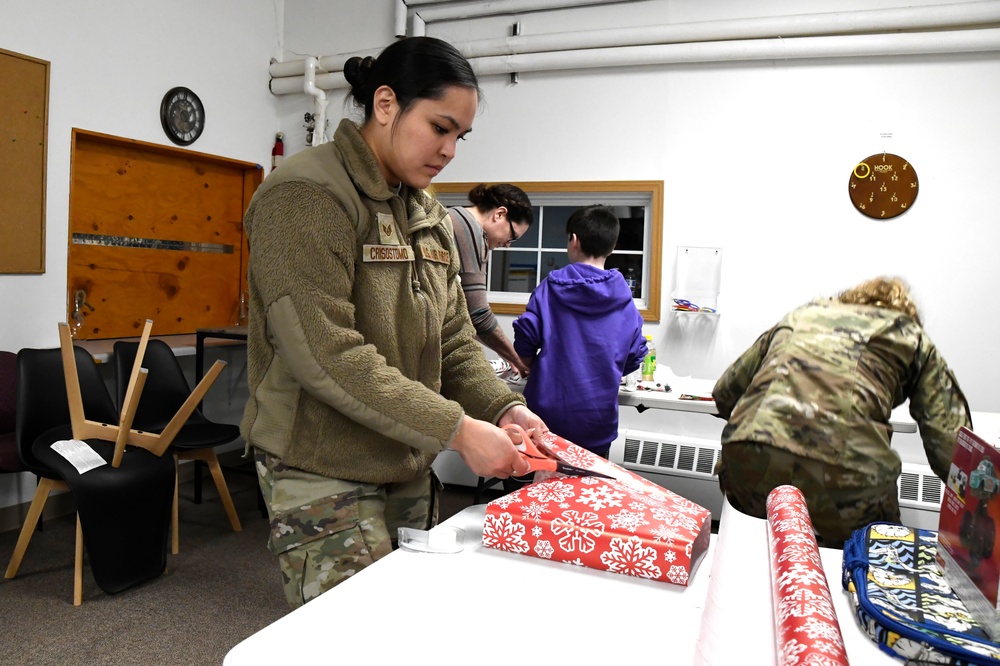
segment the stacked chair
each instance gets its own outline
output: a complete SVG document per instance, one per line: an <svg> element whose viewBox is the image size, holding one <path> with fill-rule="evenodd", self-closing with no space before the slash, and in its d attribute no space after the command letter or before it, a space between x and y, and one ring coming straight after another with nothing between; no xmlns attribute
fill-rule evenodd
<svg viewBox="0 0 1000 666"><path fill-rule="evenodd" d="M162 432L190 395L191 391L177 358L168 344L161 340L149 340L143 356L143 365L149 372L143 391L143 398L136 411L132 427L145 431ZM238 438L240 434L238 425L211 421L196 407L174 438L169 448L176 464L181 460L192 460L205 463L209 469L233 531L240 532L242 527L213 447L226 444ZM134 366L141 342L118 341L114 345L114 354L118 392L117 399L119 406L123 410L127 397L127 381ZM175 485L172 507L171 530L171 553L179 553L179 530L178 489ZM195 479L195 483L200 485L200 474ZM196 497L200 494L196 485Z"/></svg>
<svg viewBox="0 0 1000 666"><path fill-rule="evenodd" d="M73 345L67 323L59 324L60 349L22 349L17 356L16 437L20 459L26 468L38 476L39 482L5 575L7 579L15 578L50 492L58 490L71 490L77 509L74 590L74 606L82 603L83 550L85 546L97 586L111 595L161 575L166 569L166 550L176 475L173 458L162 456L225 365L218 360L161 432L155 434L131 428L148 373L141 366L152 322L146 321L120 413L117 409L91 354ZM97 454L104 464L84 471L56 450L64 446Z"/></svg>

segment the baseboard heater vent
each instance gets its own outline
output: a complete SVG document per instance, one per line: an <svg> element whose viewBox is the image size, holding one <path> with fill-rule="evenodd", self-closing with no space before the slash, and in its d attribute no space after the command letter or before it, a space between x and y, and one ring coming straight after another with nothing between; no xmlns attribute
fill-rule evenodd
<svg viewBox="0 0 1000 666"><path fill-rule="evenodd" d="M708 439L627 429L620 432L618 440L612 445L610 460L659 484L680 492L705 506L721 506L721 496L713 470L721 452L721 443ZM898 483L898 497L905 524L936 530L938 513L943 495L943 484L927 464L902 464L902 471ZM690 485L695 482L711 481L706 485ZM680 478L689 479L681 483Z"/></svg>
<svg viewBox="0 0 1000 666"><path fill-rule="evenodd" d="M667 469L699 476L712 477L720 449L719 444L710 440L671 435L669 439L654 433L643 433L629 430L625 432L623 459L624 466L630 468L634 465L639 465L656 470Z"/></svg>
<svg viewBox="0 0 1000 666"><path fill-rule="evenodd" d="M903 464L898 483L898 495L901 506L911 506L915 508L927 508L938 512L943 495L943 484L928 465L919 465Z"/></svg>

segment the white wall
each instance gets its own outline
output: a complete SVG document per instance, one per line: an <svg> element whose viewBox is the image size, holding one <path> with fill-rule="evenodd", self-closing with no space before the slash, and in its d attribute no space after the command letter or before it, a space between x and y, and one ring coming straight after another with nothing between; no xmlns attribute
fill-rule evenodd
<svg viewBox="0 0 1000 666"><path fill-rule="evenodd" d="M206 109L206 129L190 150L268 165L278 118L276 98L269 93L267 69L270 58L279 56L279 27L284 0L174 0L154 3L125 0L103 0L99 3L81 3L56 0L6 0L0 7L0 48L50 61L46 220L46 272L38 276L0 276L0 349L57 345L56 323L66 319L66 273L71 132L73 127L172 146L161 128L158 112L163 95L173 86L187 86L199 95Z"/></svg>
<svg viewBox="0 0 1000 666"><path fill-rule="evenodd" d="M172 146L160 126L159 109L162 96L173 86L185 85L199 95L206 109L206 129L190 150L268 165L278 121L277 99L269 93L267 68L271 57L280 58L279 39L284 0L173 0L166 2L103 0L99 3L52 0L5 0L0 7L0 48L50 61L46 220L46 273L39 275L0 275L0 349L15 351L23 347L50 347L58 344L56 323L66 320L66 295L71 131L77 128ZM28 500L34 489L34 478L26 475L0 475L0 507ZM1 104L17 103L4 95Z"/></svg>

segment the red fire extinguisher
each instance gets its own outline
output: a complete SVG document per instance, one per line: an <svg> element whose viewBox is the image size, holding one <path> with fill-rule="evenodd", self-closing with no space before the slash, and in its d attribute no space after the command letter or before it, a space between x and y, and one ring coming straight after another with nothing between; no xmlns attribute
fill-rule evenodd
<svg viewBox="0 0 1000 666"><path fill-rule="evenodd" d="M272 159L272 170L278 167L283 161L283 133L279 131L276 135L275 143L271 153Z"/></svg>

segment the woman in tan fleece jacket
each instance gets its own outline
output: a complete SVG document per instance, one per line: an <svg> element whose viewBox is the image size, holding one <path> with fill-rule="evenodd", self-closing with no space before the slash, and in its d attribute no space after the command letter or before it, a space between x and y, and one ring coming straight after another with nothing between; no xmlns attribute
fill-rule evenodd
<svg viewBox="0 0 1000 666"><path fill-rule="evenodd" d="M270 549L278 556L287 598L292 607L305 603L389 552L399 526L427 529L436 522L435 480L429 465L447 447L458 451L475 475L507 477L528 471L501 425L513 423L542 432L545 424L495 375L477 344L458 278L460 267L447 211L423 191L455 155L456 142L470 132L478 106L478 82L469 64L453 47L437 39L422 37L396 41L376 58L351 58L344 67L354 101L365 110L362 125L342 120L331 142L296 153L270 174L253 197L244 219L251 249L249 265L248 379L250 395L241 428L254 457L271 520Z"/></svg>

